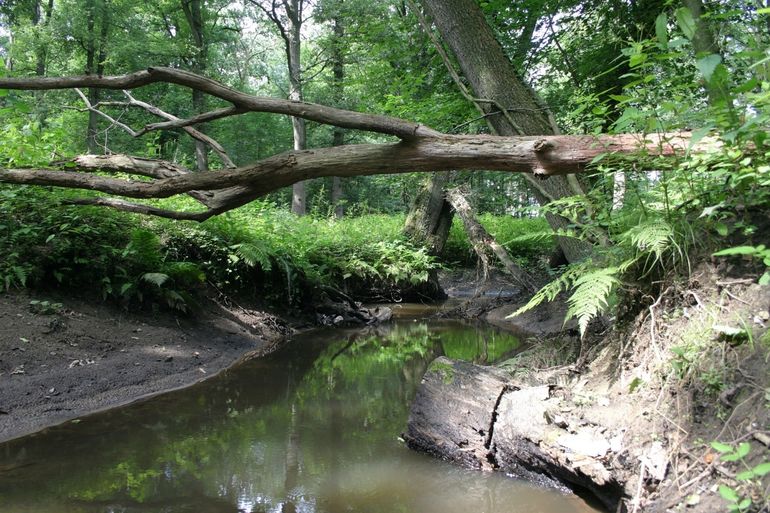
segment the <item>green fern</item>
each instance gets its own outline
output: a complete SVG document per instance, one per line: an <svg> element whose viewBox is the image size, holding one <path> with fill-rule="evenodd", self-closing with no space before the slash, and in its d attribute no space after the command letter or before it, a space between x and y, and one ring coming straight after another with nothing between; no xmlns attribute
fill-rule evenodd
<svg viewBox="0 0 770 513"><path fill-rule="evenodd" d="M148 230L142 229L137 229L132 232L130 241L126 249L126 254L134 259L138 266L144 269L155 270L159 269L162 261L160 238L154 233Z"/></svg>
<svg viewBox="0 0 770 513"><path fill-rule="evenodd" d="M272 270L272 265L271 254L267 247L261 244L251 243L242 243L231 247L236 251L239 258L241 258L247 265L252 267L258 265L265 272Z"/></svg>
<svg viewBox="0 0 770 513"><path fill-rule="evenodd" d="M142 280L155 285L158 287L162 287L170 278L168 274L157 272L152 272L148 273L144 273L141 277Z"/></svg>
<svg viewBox="0 0 770 513"><path fill-rule="evenodd" d="M638 252L650 254L655 256L656 260L660 260L664 252L670 248L675 242L675 232L672 226L667 222L659 218L637 225L629 230L621 236L621 242L628 241Z"/></svg>
<svg viewBox="0 0 770 513"><path fill-rule="evenodd" d="M532 309L544 302L548 302L552 301L562 292L571 289L573 284L586 270L586 264L582 262L568 266L563 274L543 287L531 298L529 302L508 316L506 318L512 318Z"/></svg>
<svg viewBox="0 0 770 513"><path fill-rule="evenodd" d="M186 287L199 285L204 282L206 278L205 274L197 264L190 262L171 262L165 264L162 269L162 272L166 273L177 284Z"/></svg>
<svg viewBox="0 0 770 513"><path fill-rule="evenodd" d="M566 319L577 318L581 337L583 336L590 321L606 311L608 307L608 299L615 287L619 282L617 278L619 271L618 267L607 267L593 270L577 278L573 284L574 291L568 300L569 308L566 315Z"/></svg>

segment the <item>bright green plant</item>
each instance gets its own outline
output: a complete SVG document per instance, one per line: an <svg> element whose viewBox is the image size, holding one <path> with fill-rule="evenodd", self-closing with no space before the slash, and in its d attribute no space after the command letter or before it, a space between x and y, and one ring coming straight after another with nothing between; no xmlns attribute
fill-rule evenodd
<svg viewBox="0 0 770 513"><path fill-rule="evenodd" d="M742 442L736 446L715 441L711 443L711 447L719 453L721 462L737 462L745 469L735 475L735 480L739 483L733 487L723 483L719 485L719 492L722 498L728 502L729 511L741 513L750 511L755 501L751 498L758 490L761 495L761 485L760 478L770 473L770 462L766 461L752 466L747 463L746 459L751 450L751 445L747 442ZM770 497L763 497L766 507Z"/></svg>

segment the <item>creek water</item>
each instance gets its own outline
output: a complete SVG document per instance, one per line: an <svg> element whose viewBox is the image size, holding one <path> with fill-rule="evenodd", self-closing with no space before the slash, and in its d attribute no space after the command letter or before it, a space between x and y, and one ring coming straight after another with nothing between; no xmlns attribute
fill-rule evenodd
<svg viewBox="0 0 770 513"><path fill-rule="evenodd" d="M406 425L410 403L429 362L439 354L484 363L507 359L519 349L518 339L494 328L448 321L401 319L375 328L318 330L298 335L281 350L265 358L250 360L194 387L74 421L0 446L0 513L174 513L341 512L488 513L579 513L595 511L579 498L535 487L498 473L473 472L409 450L398 438Z"/></svg>

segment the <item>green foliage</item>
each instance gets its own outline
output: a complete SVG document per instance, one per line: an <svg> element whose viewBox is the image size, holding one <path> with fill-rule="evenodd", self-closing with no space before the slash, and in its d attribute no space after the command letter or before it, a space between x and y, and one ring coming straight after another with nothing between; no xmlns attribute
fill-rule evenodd
<svg viewBox="0 0 770 513"><path fill-rule="evenodd" d="M521 266L529 268L542 266L542 257L551 253L555 245L554 234L543 217L516 217L509 215L494 215L485 213L478 216L478 220L484 227L509 253L512 258ZM461 220L454 218L442 256L443 260L449 263L459 263L463 265L472 265L475 261L475 254L464 230Z"/></svg>
<svg viewBox="0 0 770 513"><path fill-rule="evenodd" d="M728 463L737 462L745 469L735 475L736 485L731 486L724 483L720 484L718 489L721 497L727 501L729 511L740 513L753 510L752 505L762 508L763 504L755 504L756 498L762 498L765 507L770 497L762 497L762 487L761 478L770 473L770 462L764 461L756 465L751 465L746 461L751 451L751 445L747 442L741 442L736 446L715 441L709 445L719 454L720 461Z"/></svg>

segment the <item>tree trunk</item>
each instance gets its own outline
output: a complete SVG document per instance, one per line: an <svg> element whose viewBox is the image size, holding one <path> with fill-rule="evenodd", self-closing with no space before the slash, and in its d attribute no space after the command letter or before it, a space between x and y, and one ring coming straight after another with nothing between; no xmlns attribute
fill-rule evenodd
<svg viewBox="0 0 770 513"><path fill-rule="evenodd" d="M558 130L548 109L535 93L517 74L494 35L477 3L473 0L423 0L423 5L434 21L435 25L454 54L475 95L481 100L483 110L490 115L487 119L497 135L542 135L557 134ZM570 182L563 176L541 181L532 178L528 179L538 200L543 204L556 199L583 193L576 181ZM591 248L589 244L573 238L558 237L559 244L569 261L577 261L590 254ZM563 232L568 226L570 221L559 216L548 215L547 220L554 230Z"/></svg>
<svg viewBox="0 0 770 513"><path fill-rule="evenodd" d="M702 58L711 55L717 55L721 57L721 53L713 32L707 21L703 17L705 10L702 0L682 0L682 5L690 10L696 23L696 27L692 39L692 44L697 58ZM721 83L712 76L710 80L706 80L706 88L709 100L709 104L713 106L723 106L731 110L730 95L725 83Z"/></svg>
<svg viewBox="0 0 770 513"><path fill-rule="evenodd" d="M344 33L344 26L339 12L332 21L333 29L331 61L332 59L332 95L334 106L342 107L344 99L344 83L345 71L344 67L345 63L342 48ZM344 215L342 179L339 176L332 177L331 204L334 210L334 214L337 219L341 219ZM340 146L344 145L344 137L345 133L343 129L339 127L333 127L332 146Z"/></svg>
<svg viewBox="0 0 770 513"><path fill-rule="evenodd" d="M430 254L437 256L442 253L447 240L453 217L453 210L445 198L445 189L448 185L450 180L450 172L434 173L423 187L419 190L414 199L405 223L404 232L414 243L428 248Z"/></svg>
<svg viewBox="0 0 770 513"><path fill-rule="evenodd" d="M202 9L201 0L182 0L181 5L189 26L195 50L192 60L192 70L198 74L205 74L207 68L208 52L208 44L205 32ZM205 171L209 170L208 153L208 147L203 141L194 140L195 147L196 167L198 171ZM192 94L192 106L195 114L206 112L206 95L199 90L193 89ZM204 126L198 125L197 129L203 133Z"/></svg>
<svg viewBox="0 0 770 513"><path fill-rule="evenodd" d="M53 10L53 6L54 0L48 0L43 13L43 6L41 0L35 0L33 7L32 23L36 28L36 46L35 50L36 56L36 76L45 76L46 69L48 46L47 42L40 42L40 30L49 25Z"/></svg>
<svg viewBox="0 0 770 513"><path fill-rule="evenodd" d="M564 426L558 409L559 396L551 393L555 385L525 380L517 381L502 370L439 357L431 363L423 378L411 408L406 432L402 436L409 447L473 468L482 469L496 469L539 484L565 490L564 482L592 491L609 511L615 511L621 499L633 493L626 474L605 468L602 457L612 449L600 429L587 423ZM570 427L574 432L568 432L564 427Z"/></svg>
<svg viewBox="0 0 770 513"><path fill-rule="evenodd" d="M302 23L300 5L305 0L290 0L284 3L289 24L288 30L283 31L286 48L290 84L289 99L296 101L303 101L303 96L301 70L301 27ZM307 199L306 182L301 181L294 184L292 190L292 211L298 215L305 215L307 211L306 203ZM307 146L306 124L304 118L292 117L293 134L295 151L304 150Z"/></svg>
<svg viewBox="0 0 770 513"><path fill-rule="evenodd" d="M464 186L451 189L447 193L447 200L457 214L462 220L469 239L482 265L484 280L489 276L489 261L487 250L489 248L502 264L507 273L526 291L532 293L537 290L533 278L528 273L512 260L505 248L496 241L478 221L472 208L466 197L469 192Z"/></svg>
<svg viewBox="0 0 770 513"><path fill-rule="evenodd" d="M101 77L104 73L104 66L106 59L106 47L109 30L109 10L106 4L106 0L89 0L87 11L87 30L86 57L86 74L95 74ZM89 110L89 115L86 140L88 153L92 154L105 153L97 139L99 115L95 112ZM91 105L97 105L101 98L101 92L99 88L91 87L88 92L88 98ZM97 10L100 10L101 17L98 39L96 33L96 22Z"/></svg>

